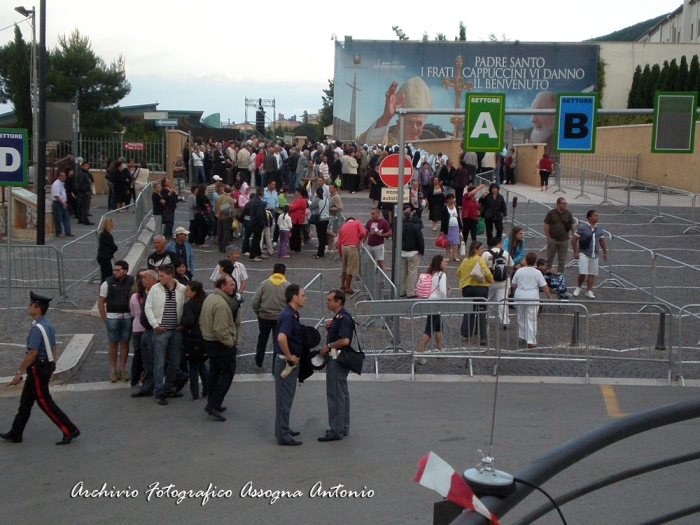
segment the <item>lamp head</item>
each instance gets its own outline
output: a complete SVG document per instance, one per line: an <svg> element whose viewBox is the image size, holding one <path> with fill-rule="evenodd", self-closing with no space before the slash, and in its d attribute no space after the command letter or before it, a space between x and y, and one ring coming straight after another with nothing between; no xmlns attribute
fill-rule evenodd
<svg viewBox="0 0 700 525"><path fill-rule="evenodd" d="M31 16L35 14L35 10L28 10L24 7L22 6L18 6L20 7L15 7L15 11L22 15L22 16L27 17Z"/></svg>

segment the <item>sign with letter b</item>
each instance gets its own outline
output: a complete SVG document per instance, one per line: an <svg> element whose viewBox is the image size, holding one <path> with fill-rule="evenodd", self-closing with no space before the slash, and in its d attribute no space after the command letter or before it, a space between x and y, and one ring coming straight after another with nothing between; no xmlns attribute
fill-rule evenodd
<svg viewBox="0 0 700 525"><path fill-rule="evenodd" d="M555 152L560 153L595 153L595 140L598 97L598 93L586 93L584 94L559 94L557 101L555 144Z"/></svg>

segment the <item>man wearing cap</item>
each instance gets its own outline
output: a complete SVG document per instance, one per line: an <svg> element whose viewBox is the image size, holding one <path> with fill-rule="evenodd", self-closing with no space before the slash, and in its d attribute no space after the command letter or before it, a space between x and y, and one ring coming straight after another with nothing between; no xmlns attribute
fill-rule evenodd
<svg viewBox="0 0 700 525"><path fill-rule="evenodd" d="M305 291L297 284L289 284L284 291L286 304L278 318L275 331L277 335L273 340L273 373L275 381L275 404L276 408L275 423L275 437L279 446L297 446L303 443L294 439L300 433L290 429L289 423L290 413L295 395L299 369L297 366L283 378L282 373L288 365L298 365L302 353L302 328L299 318L299 310L305 306L307 299Z"/></svg>
<svg viewBox="0 0 700 525"><path fill-rule="evenodd" d="M27 312L33 319L27 342L27 352L25 358L11 381L11 385L18 385L22 380L23 373L27 372L27 379L21 394L19 409L9 432L0 434L1 439L18 444L22 442L24 429L29 419L34 401L38 402L39 406L44 412L59 428L63 435L62 439L56 442L57 446L68 444L80 435L80 431L60 409L53 400L49 390L49 382L55 369L55 360L57 356L55 330L51 323L44 317L52 299L30 292L30 304Z"/></svg>
<svg viewBox="0 0 700 525"><path fill-rule="evenodd" d="M130 306L131 288L134 283L134 277L128 275L129 265L125 260L120 260L115 263L113 270L113 275L109 277L101 284L98 301L98 310L106 326L109 343L109 357L111 372L111 382L115 383L120 379L124 381L129 381L129 376L125 369L128 356L132 330L132 319ZM119 371L117 371L117 353L121 344L121 352L119 366Z"/></svg>
<svg viewBox="0 0 700 525"><path fill-rule="evenodd" d="M328 361L326 372L326 388L330 429L322 436L317 439L321 442L335 441L349 435L350 413L350 404L347 378L349 373L349 369L336 363L337 350L351 345L354 331L354 322L350 314L344 307L346 297L344 292L340 290L332 290L327 297L327 309L335 314L332 319L326 321L327 337L327 344L319 350L324 356L331 353L331 357Z"/></svg>
<svg viewBox="0 0 700 525"><path fill-rule="evenodd" d="M188 278L191 279L195 271L193 251L191 246L187 239L190 232L183 227L176 227L174 234L174 239L166 246L166 251L174 255L178 262L185 262L187 269L186 273Z"/></svg>

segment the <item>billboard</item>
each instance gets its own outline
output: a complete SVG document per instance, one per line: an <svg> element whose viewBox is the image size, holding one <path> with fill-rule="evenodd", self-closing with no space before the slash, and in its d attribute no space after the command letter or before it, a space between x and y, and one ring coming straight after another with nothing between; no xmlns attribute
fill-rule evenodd
<svg viewBox="0 0 700 525"><path fill-rule="evenodd" d="M598 48L596 44L517 43L501 42L356 41L336 41L334 91L334 133L340 140L357 140L363 143L398 143L396 107L444 109L463 109L466 93L506 93L506 109L556 108L556 93L584 93L596 91ZM464 116L436 115L407 116L406 142L424 139L462 138L464 126ZM551 143L555 125L554 115L534 117L526 116L506 116L507 128L518 131L525 141Z"/></svg>

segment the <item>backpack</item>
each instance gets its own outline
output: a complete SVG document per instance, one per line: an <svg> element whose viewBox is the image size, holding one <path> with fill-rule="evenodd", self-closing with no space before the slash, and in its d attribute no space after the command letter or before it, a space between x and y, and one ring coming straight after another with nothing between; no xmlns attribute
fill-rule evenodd
<svg viewBox="0 0 700 525"><path fill-rule="evenodd" d="M488 250L492 257L491 269L493 276L495 282L499 282L506 281L509 275L507 261L503 255L505 251L501 250L497 253L492 250Z"/></svg>
<svg viewBox="0 0 700 525"><path fill-rule="evenodd" d="M439 286L439 280L442 276L438 279L437 286L433 288L433 278L432 274L428 273L421 273L418 278L418 281L416 287L416 294L418 298L427 299L436 291Z"/></svg>

